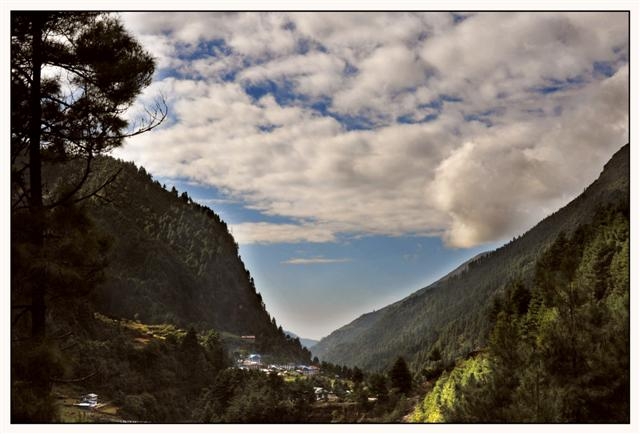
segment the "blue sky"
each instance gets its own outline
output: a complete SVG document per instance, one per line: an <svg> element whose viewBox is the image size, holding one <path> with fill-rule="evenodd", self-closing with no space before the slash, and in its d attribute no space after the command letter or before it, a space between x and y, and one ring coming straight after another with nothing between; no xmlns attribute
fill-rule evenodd
<svg viewBox="0 0 640 434"><path fill-rule="evenodd" d="M352 237L345 233L338 241L327 243L296 242L292 243L240 244L240 254L256 283L270 312L284 328L313 339L318 339L363 313L378 309L396 301L438 279L469 258L481 252L497 247L499 243L490 243L466 249L445 247L440 237L400 236L384 236L376 235ZM248 207L240 201L229 199L215 187L200 186L183 180L159 179L170 188L174 185L180 192L187 191L192 199L215 210L230 225L247 222L291 223L293 220L278 216L268 216Z"/></svg>
<svg viewBox="0 0 640 434"><path fill-rule="evenodd" d="M525 230L569 201L596 177L609 156L628 141L628 21L625 13L233 13L148 13L122 13L124 23L158 61L155 79L129 113L132 120L162 94L169 106L170 118L162 127L128 141L116 154L144 166L155 177L217 211L228 223L271 314L286 328L304 337L318 338L366 312L393 302L428 284L476 253L491 249Z"/></svg>

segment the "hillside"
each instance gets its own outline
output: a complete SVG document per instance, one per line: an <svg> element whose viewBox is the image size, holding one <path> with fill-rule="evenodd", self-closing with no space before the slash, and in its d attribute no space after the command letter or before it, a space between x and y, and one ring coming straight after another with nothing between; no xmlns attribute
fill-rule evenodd
<svg viewBox="0 0 640 434"><path fill-rule="evenodd" d="M490 318L492 329L486 346L447 370L435 356L429 363L428 372L433 386L415 408L410 418L413 422L610 423L629 423L630 404L629 245L629 202L624 200L601 207L590 222L579 227L571 234L560 234L537 260L532 285L514 281L493 303Z"/></svg>
<svg viewBox="0 0 640 434"><path fill-rule="evenodd" d="M97 196L81 203L99 231L107 236L109 244L104 280L91 295L95 310L116 318L136 319L146 323L164 323L186 328L193 326L198 330L210 329L235 335L256 335L254 350L267 353L278 352L285 356L301 360L309 360L309 353L294 339L288 339L269 314L238 252L238 246L226 225L215 212L192 201L186 193L179 194L176 190L168 191L156 181L142 167L138 168L133 164L105 157L93 162L92 174L84 188L85 192L91 192L116 173L115 181L111 183ZM49 178L63 181L76 175L78 166L67 165L49 168Z"/></svg>
<svg viewBox="0 0 640 434"><path fill-rule="evenodd" d="M487 314L495 295L503 291L506 284L517 278L527 281L532 279L536 260L561 232L570 233L580 225L589 222L599 207L608 203L629 200L629 145L625 145L608 162L597 180L580 195L560 210L546 218L526 233L500 248L472 261L465 267L387 307L364 315L332 333L312 348L313 354L324 360L337 364L356 365L366 369L377 370L386 369L397 355L404 355L416 369L424 366L432 350L437 347L445 359L451 361L485 345L490 326Z"/></svg>
<svg viewBox="0 0 640 434"><path fill-rule="evenodd" d="M292 338L298 338L300 341L301 345L302 345L307 348L310 348L317 344L319 341L312 339L306 338L302 338L296 334L292 332L285 330L284 333Z"/></svg>

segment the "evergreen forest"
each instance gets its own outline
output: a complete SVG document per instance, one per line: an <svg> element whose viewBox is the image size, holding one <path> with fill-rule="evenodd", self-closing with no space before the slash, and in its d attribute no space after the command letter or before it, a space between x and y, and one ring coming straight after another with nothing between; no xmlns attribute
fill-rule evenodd
<svg viewBox="0 0 640 434"><path fill-rule="evenodd" d="M629 207L626 201L602 207L591 223L581 226L572 234L561 233L536 262L533 282L512 281L505 292L495 299L489 316L492 326L487 347L443 373L412 415L412 420L418 422L443 422L628 423L630 418L629 301Z"/></svg>

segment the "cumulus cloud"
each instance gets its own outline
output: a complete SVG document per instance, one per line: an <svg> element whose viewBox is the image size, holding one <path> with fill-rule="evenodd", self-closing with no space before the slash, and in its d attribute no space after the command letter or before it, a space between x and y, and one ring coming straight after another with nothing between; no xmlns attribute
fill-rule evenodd
<svg viewBox="0 0 640 434"><path fill-rule="evenodd" d="M612 77L597 84L565 103L562 117L525 122L516 122L500 127L494 128L455 149L438 167L431 187L434 194L436 207L449 213L452 222L446 233L446 239L451 245L467 247L524 231L543 216L560 207L590 183L612 152L611 147L601 145L611 143L614 149L628 140L628 113L623 105L627 97L628 68L624 67Z"/></svg>
<svg viewBox="0 0 640 434"><path fill-rule="evenodd" d="M466 247L514 236L563 204L595 178L610 155L628 140L628 27L625 13L553 13L477 13L459 22L449 13L273 13L123 14L126 24L159 59L159 77L141 98L132 115L160 93L166 96L172 117L163 127L132 139L119 152L119 156L137 161L159 177L184 178L216 187L266 215L288 217L293 224L243 222L232 227L240 243L302 242L335 242L340 235L441 235L451 246Z"/></svg>
<svg viewBox="0 0 640 434"><path fill-rule="evenodd" d="M409 111L414 110L417 104L407 107L401 103L408 94L414 95L413 91L416 87L426 84L429 76L429 67L419 57L416 51L404 45L394 45L379 47L369 56L359 63L359 73L351 77L345 87L336 93L332 106L342 113L354 113L359 115L375 112L381 120L387 121L401 115L403 111ZM419 103L428 103L433 95L427 94L427 98ZM400 109L389 111L389 106Z"/></svg>

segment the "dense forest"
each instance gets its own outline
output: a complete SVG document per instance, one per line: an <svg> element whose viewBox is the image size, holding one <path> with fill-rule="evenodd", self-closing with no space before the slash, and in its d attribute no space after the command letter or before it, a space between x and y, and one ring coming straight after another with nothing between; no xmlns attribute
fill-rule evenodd
<svg viewBox="0 0 640 434"><path fill-rule="evenodd" d="M624 201L601 207L592 222L578 227L572 234L561 233L536 262L534 277L530 282L512 281L504 293L495 299L489 316L492 327L487 347L443 374L412 415L412 420L418 422L515 422L628 423L630 419L629 252L629 202Z"/></svg>
<svg viewBox="0 0 640 434"><path fill-rule="evenodd" d="M405 356L414 370L429 376L435 349L445 364L451 365L459 358L486 346L492 326L489 320L493 298L504 291L509 282L519 278L528 286L534 281L536 261L561 232L572 233L581 225L589 223L601 205L629 200L629 146L625 145L615 154L605 166L599 178L580 195L563 208L546 218L529 231L500 248L473 259L455 272L393 304L374 312L366 314L332 333L311 349L313 354L325 360L340 364L357 365L368 370L382 370L387 368L398 354Z"/></svg>
<svg viewBox="0 0 640 434"><path fill-rule="evenodd" d="M99 197L93 197L65 211L65 219L73 214L76 223L82 222L83 234L71 237L61 234L66 251L94 247L96 251L91 268L98 273L90 291L80 294L75 291L49 301L48 327L53 336L61 336L34 350L28 341L14 344L12 356L15 379L28 377L32 363L42 363L48 368L41 374L54 378L83 379L82 387L98 391L120 409L120 416L143 421L293 421L314 398L312 386L304 382L284 383L280 377L267 381L261 373L235 372L233 358L259 351L270 362L311 363L310 352L300 344L299 339L289 337L269 314L238 254L238 247L223 221L211 210L193 202L187 195L165 189L142 168L107 157L102 157L93 162L92 175L80 191L90 191L110 173L118 174ZM50 398L40 406L33 406L34 394L16 387L13 396L14 417L18 420L55 420L56 407ZM275 395L264 396L262 417L234 409L234 399L243 406L254 387L263 392L270 387ZM44 168L51 187L73 179L78 167L71 163ZM15 336L26 335L29 323L20 320L14 326ZM211 403L219 389L230 382L221 405ZM256 336L251 343L243 343L240 335ZM143 333L146 324L158 324ZM138 326L126 328L127 319Z"/></svg>
<svg viewBox="0 0 640 434"><path fill-rule="evenodd" d="M307 407L316 400L311 383L302 378L286 383L283 378L258 371L238 370L220 334L211 329L199 334L192 328L187 331L179 329L169 324L147 325L136 321L113 319L96 313L88 329L76 329L73 334L64 338L61 344L54 343L35 349L24 346L16 346L12 355L14 362L12 367L14 378L36 381L35 370L44 382L53 377L50 395L36 396L26 384L15 383L12 392L12 417L15 422L82 422L82 412L73 412L73 406L64 403L74 402L87 391L97 393L101 400L114 410L112 419L106 419L102 413L96 413L94 421L191 422L285 422L305 420Z"/></svg>
<svg viewBox="0 0 640 434"><path fill-rule="evenodd" d="M311 354L302 348L297 338L289 338L268 312L250 274L239 257L238 246L225 223L213 210L192 201L186 192L180 193L174 188L169 190L156 181L141 167L107 157L101 157L93 162L93 173L83 189L90 190L98 183L116 173L114 181L102 191L101 197L86 201L83 208L98 230L108 235L109 250L105 257L104 279L90 296L98 312L117 317L136 319L146 323L167 323L182 327L194 326L198 330L212 329L237 335L255 335L255 351L270 353L274 352L291 360L308 361ZM73 178L72 164L50 168L49 176L56 180Z"/></svg>

